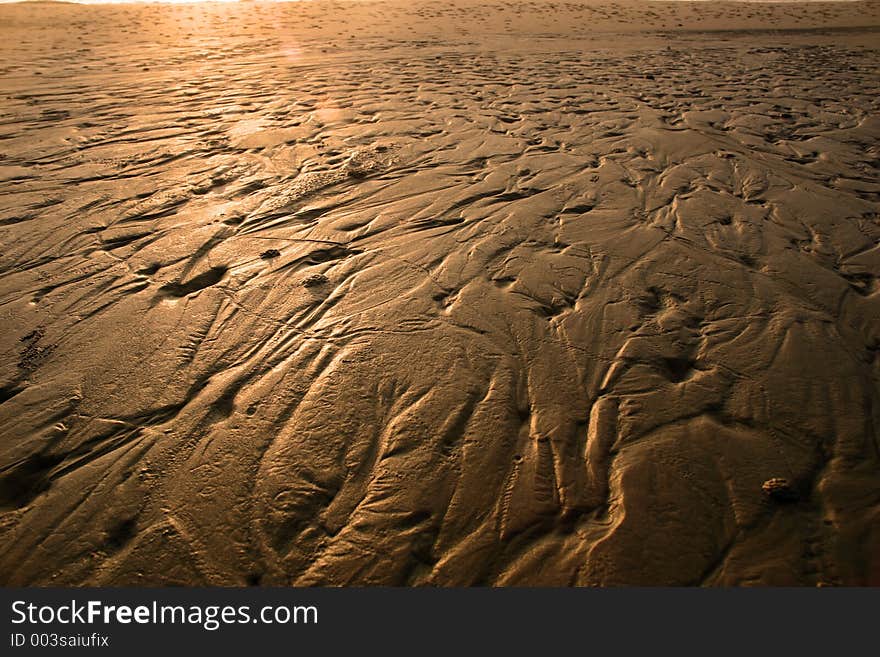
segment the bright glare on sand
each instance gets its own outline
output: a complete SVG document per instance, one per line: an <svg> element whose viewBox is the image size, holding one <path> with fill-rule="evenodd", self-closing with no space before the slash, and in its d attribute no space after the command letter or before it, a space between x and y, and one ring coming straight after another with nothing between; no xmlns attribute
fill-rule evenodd
<svg viewBox="0 0 880 657"><path fill-rule="evenodd" d="M213 3L235 3L242 0L62 0L60 1L76 4L188 4ZM773 4L807 2L855 2L859 0L728 0L726 1L749 3L769 3ZM647 0L647 2L661 2L665 1L680 2L713 2L717 0ZM0 4L36 2L42 2L46 0L0 0ZM309 0L265 0L277 2L300 2Z"/></svg>

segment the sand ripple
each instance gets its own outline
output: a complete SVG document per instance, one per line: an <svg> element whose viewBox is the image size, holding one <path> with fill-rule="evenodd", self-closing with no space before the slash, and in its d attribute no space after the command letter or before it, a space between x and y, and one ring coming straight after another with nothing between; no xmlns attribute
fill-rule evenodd
<svg viewBox="0 0 880 657"><path fill-rule="evenodd" d="M880 86L877 51L834 36L794 36L789 44L763 34L691 34L686 44L634 36L610 50L561 39L525 49L406 43L292 58L274 42L140 61L136 50L91 76L46 52L45 75L24 78L18 61L4 75L0 135L0 571L6 584L837 584L880 583L880 291ZM762 484L776 476L792 483L799 500L781 504L762 494ZM75 66L98 65L102 53L84 54Z"/></svg>

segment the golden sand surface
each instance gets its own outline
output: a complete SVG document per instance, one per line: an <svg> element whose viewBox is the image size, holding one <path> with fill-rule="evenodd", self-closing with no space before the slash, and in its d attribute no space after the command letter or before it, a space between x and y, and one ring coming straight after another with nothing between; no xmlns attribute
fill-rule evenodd
<svg viewBox="0 0 880 657"><path fill-rule="evenodd" d="M143 5L9 4L0 7L0 577L4 585L880 585L880 3L564 2L314 0L310 2Z"/></svg>

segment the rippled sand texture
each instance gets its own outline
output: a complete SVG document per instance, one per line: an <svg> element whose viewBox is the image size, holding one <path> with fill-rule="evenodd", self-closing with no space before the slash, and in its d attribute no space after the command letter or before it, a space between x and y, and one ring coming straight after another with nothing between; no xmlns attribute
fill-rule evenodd
<svg viewBox="0 0 880 657"><path fill-rule="evenodd" d="M492 46L457 29L424 40L406 38L420 7L358 8L386 38L330 44L295 12L311 12L334 24L333 5L186 8L0 8L4 53L0 126L0 573L4 584L880 585L880 81L877 30L704 32L692 16L678 33L613 34L614 24L600 22L588 38L574 29L528 39L491 31ZM803 10L878 23L876 4ZM762 482L788 480L799 499L785 503L762 494ZM506 10L485 6L472 12L503 24Z"/></svg>

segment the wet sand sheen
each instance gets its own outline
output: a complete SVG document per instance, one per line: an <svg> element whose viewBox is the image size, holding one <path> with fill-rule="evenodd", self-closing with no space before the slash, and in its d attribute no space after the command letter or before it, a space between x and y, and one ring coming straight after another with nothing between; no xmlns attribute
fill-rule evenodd
<svg viewBox="0 0 880 657"><path fill-rule="evenodd" d="M0 6L0 322L0 570L5 584L880 585L880 291L878 3L783 5L624 3L378 3L368 2L177 6Z"/></svg>

